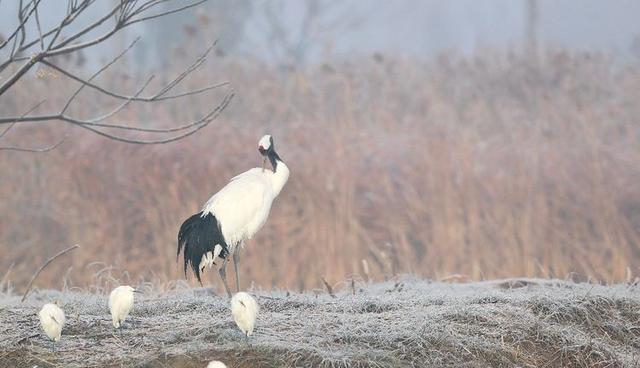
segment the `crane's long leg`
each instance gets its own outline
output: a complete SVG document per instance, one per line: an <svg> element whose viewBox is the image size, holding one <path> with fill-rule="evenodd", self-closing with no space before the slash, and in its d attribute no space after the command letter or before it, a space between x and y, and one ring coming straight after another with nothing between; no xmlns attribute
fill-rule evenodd
<svg viewBox="0 0 640 368"><path fill-rule="evenodd" d="M239 256L240 250L243 246L244 242L242 242L236 246L234 250L233 257L234 266L236 279L236 291L239 292L240 290L239 275L238 270Z"/></svg>
<svg viewBox="0 0 640 368"><path fill-rule="evenodd" d="M225 288L226 291L230 299L232 297L227 281L226 276L226 272L227 258L225 258L219 270L219 274L224 284Z"/></svg>

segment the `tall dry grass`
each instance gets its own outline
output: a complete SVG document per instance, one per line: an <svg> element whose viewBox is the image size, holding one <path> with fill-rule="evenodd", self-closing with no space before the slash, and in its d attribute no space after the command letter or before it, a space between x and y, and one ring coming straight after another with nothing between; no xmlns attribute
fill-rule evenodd
<svg viewBox="0 0 640 368"><path fill-rule="evenodd" d="M622 65L600 54L549 52L538 66L519 56L482 52L469 59L446 54L429 63L383 56L364 57L301 71L279 69L253 61L219 60L194 78L229 79L238 95L221 119L195 136L175 144L150 147L125 145L73 130L72 140L48 155L0 152L0 274L13 265L9 278L20 286L28 280L34 267L61 248L77 242L83 246L71 256L57 261L41 275L41 286L87 285L106 272L125 278L164 281L182 277L181 266L176 261L176 235L179 225L234 175L260 163L255 142L265 131L273 134L280 154L291 168L291 179L274 205L267 224L241 255L242 282L266 287L297 288L321 287L324 276L331 284L355 275L376 280L403 272L438 278L456 274L473 279L519 276L565 277L570 274L610 281L623 280L640 271L640 103L640 67ZM178 118L204 111L216 95L177 104L124 111L121 117L142 119L155 126L170 124ZM0 103L1 111L20 111L33 100L33 91L44 87L58 91L47 103L55 107L72 87L54 78L27 80ZM10 136L11 141L31 145L63 132L64 126L45 129L35 127L16 129ZM111 103L89 93L75 113L88 113ZM133 89L135 77L117 72L103 82ZM220 284L215 274L209 273L206 283Z"/></svg>

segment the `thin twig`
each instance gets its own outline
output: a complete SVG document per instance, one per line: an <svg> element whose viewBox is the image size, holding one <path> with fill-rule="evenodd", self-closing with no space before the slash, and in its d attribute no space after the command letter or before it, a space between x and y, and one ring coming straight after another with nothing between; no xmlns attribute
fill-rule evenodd
<svg viewBox="0 0 640 368"><path fill-rule="evenodd" d="M44 38L42 33L42 29L37 8L38 10L38 6L37 3L34 7L35 11L35 15L36 23L40 41L41 51L44 51Z"/></svg>
<svg viewBox="0 0 640 368"><path fill-rule="evenodd" d="M104 16L96 21L75 34L67 38L59 44L54 47L56 48L60 48L65 46L74 41L83 35L89 32L100 25L107 20L121 8L124 2L121 2L116 6ZM83 8L78 8L81 9Z"/></svg>
<svg viewBox="0 0 640 368"><path fill-rule="evenodd" d="M117 93L90 82L93 78L93 77L87 80L77 76L61 67L46 60L42 60L41 63L46 65L53 69L70 78L102 93L105 95L113 97L117 99L129 101L156 102L199 94L213 89L229 85L229 82L222 82L214 84L197 89L174 95L168 96L157 97L157 94L153 96L149 97L128 96Z"/></svg>
<svg viewBox="0 0 640 368"><path fill-rule="evenodd" d="M40 153L48 152L56 148L62 144L68 136L67 132L64 137L58 142L48 147L42 148L28 148L13 146L0 146L0 151L4 150L9 151L29 152ZM35 110L47 100L42 100L31 108L21 116L23 118ZM18 121L14 121L0 134L0 138L7 134L10 129L13 128Z"/></svg>
<svg viewBox="0 0 640 368"><path fill-rule="evenodd" d="M47 260L37 271L33 276L29 282L21 300L23 303L31 289L31 288L34 281L43 269L47 266L54 260L59 257L79 247L78 243L60 252Z"/></svg>
<svg viewBox="0 0 640 368"><path fill-rule="evenodd" d="M153 133L171 133L197 127L194 131L165 140L151 141L146 141L125 139L121 141L128 143L153 144L167 143L188 136L201 129L217 118L222 111L226 108L234 96L234 93L229 93L223 97L222 101L214 108L202 117L194 121L178 127L162 129L143 128L129 125L111 124L94 123L90 121L79 120L69 116L60 114L50 115L34 116L23 118L11 118L17 121L42 122L57 120L69 123L75 126L81 127L108 138L116 139L115 136L96 130L91 127L97 127ZM0 119L0 124L13 122Z"/></svg>
<svg viewBox="0 0 640 368"><path fill-rule="evenodd" d="M329 284L323 276L322 280L327 290L329 295L334 298L336 298L335 294L333 292L333 288Z"/></svg>
<svg viewBox="0 0 640 368"><path fill-rule="evenodd" d="M200 1L178 8L163 12L153 15L137 19L125 23L123 26L128 26L137 23L142 22L172 14L180 12L198 6L207 1L208 0L200 0ZM144 9L147 10L149 9Z"/></svg>
<svg viewBox="0 0 640 368"><path fill-rule="evenodd" d="M225 96L222 102L206 115L196 122L191 124L196 126L195 128L187 132L169 138L156 140L143 140L126 138L103 132L94 128L90 127L90 124L84 123L76 124L80 127L107 138L125 143L154 145L155 144L163 144L173 142L187 137L192 135L205 127L218 117L221 112L226 108L234 96L234 94L232 93ZM143 128L132 128L130 130L145 131ZM171 131L173 129L166 129L167 131ZM110 128L114 128L114 126L110 126Z"/></svg>
<svg viewBox="0 0 640 368"><path fill-rule="evenodd" d="M38 4L41 1L39 0L37 1L36 1L35 5L24 19L20 21L20 23L11 35L0 45L0 49L4 48L13 38L18 36L25 24L34 11L36 11Z"/></svg>
<svg viewBox="0 0 640 368"><path fill-rule="evenodd" d="M140 39L140 37L135 38L128 46L109 62L102 67L91 76L87 81L87 83L94 79L99 75L105 70L114 64L126 54ZM77 95L81 92L86 85L84 82L74 93L67 101L62 110L61 109L61 114L64 114Z"/></svg>
<svg viewBox="0 0 640 368"><path fill-rule="evenodd" d="M36 110L39 106L43 104L46 100L42 100L31 108L20 117L23 118L28 115L32 112ZM13 128L18 121L14 121L1 133L0 134L0 138L1 138L7 134L9 130Z"/></svg>
<svg viewBox="0 0 640 368"><path fill-rule="evenodd" d="M68 137L68 134L65 134L59 141L47 147L41 148L27 148L15 146L6 146L0 147L0 151L12 151L23 152L40 153L44 153L49 152L55 149L64 143Z"/></svg>
<svg viewBox="0 0 640 368"><path fill-rule="evenodd" d="M2 291L2 289L7 282L10 274L15 264L16 263L11 263L11 264L0 282L0 291Z"/></svg>
<svg viewBox="0 0 640 368"><path fill-rule="evenodd" d="M101 116L98 116L92 119L87 120L87 124L96 124L109 118L113 116L122 110L132 102L136 98L140 95L153 79L154 77L152 74L147 80L135 94L130 98L126 100L121 104L111 111ZM110 124L104 124L108 126Z"/></svg>

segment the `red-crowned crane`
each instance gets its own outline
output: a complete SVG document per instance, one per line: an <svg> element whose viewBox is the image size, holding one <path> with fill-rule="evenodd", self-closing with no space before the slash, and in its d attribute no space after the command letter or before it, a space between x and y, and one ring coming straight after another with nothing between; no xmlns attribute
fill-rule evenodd
<svg viewBox="0 0 640 368"><path fill-rule="evenodd" d="M211 267L219 257L223 260L219 272L227 293L231 297L226 277L226 265L228 261L228 255L232 254L236 276L236 288L239 292L238 260L240 251L246 240L250 239L266 222L273 201L278 195L287 181L290 173L289 169L276 153L273 138L269 135L265 135L258 141L258 149L263 158L262 168L253 168L231 179L229 183L207 201L201 212L194 214L183 223L178 234L178 257L183 249L185 277L189 263L199 283L202 283L200 274L206 266ZM268 159L274 171L265 167Z"/></svg>

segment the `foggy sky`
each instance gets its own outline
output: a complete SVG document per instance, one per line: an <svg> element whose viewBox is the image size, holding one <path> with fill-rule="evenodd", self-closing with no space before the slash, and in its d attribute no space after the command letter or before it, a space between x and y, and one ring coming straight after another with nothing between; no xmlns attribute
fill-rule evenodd
<svg viewBox="0 0 640 368"><path fill-rule="evenodd" d="M343 58L355 53L390 52L420 58L427 58L444 51L451 51L468 54L480 47L503 49L521 49L524 41L525 17L525 0L450 0L446 1L426 0L400 0L396 1L376 0L363 1L349 0L332 7L328 17L353 19L357 21L356 26L330 30L316 40L309 58L311 62L334 58ZM598 50L608 52L623 60L636 56L629 50L640 34L640 2L629 0L540 0L539 42L542 47ZM249 2L252 9L246 20L242 37L235 37L233 50L267 60L272 58L268 44L262 35L264 31L259 22L260 10L267 0ZM282 15L283 23L288 32L295 33L299 27L303 6L298 0L285 0L286 8ZM15 22L15 11L18 1L12 0L0 3L0 32L7 36ZM40 15L45 28L64 13L66 1L45 0ZM128 30L121 43L139 34L143 35L142 48L148 50L159 42L153 40L157 27L143 26ZM113 2L109 0L100 0L95 8L97 12L108 8ZM230 34L221 29L219 37L224 41ZM186 14L182 19L194 18L194 14ZM99 46L94 52L101 53Z"/></svg>

